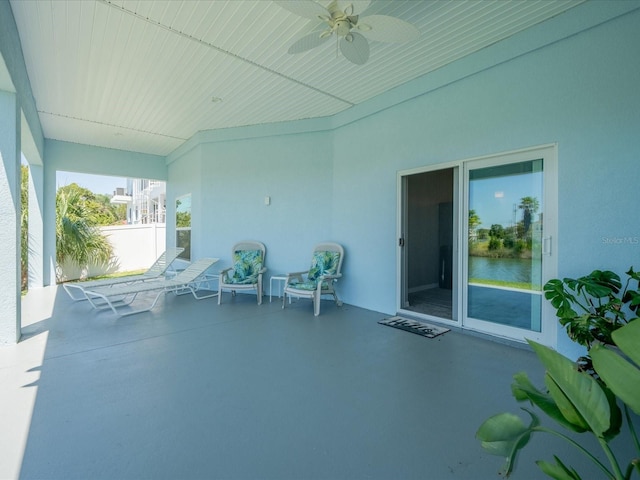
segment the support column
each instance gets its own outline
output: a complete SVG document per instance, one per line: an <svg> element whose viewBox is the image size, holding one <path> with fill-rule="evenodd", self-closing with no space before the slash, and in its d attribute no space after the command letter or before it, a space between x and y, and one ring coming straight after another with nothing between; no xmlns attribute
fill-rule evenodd
<svg viewBox="0 0 640 480"><path fill-rule="evenodd" d="M39 165L29 164L29 203L28 205L29 213L29 277L28 282L29 288L40 288L44 286L44 262L43 249L44 241L43 218L44 178L43 166Z"/></svg>
<svg viewBox="0 0 640 480"><path fill-rule="evenodd" d="M20 193L20 140L21 118L20 111L15 93L0 91L0 345L8 345L17 343L21 334L21 303L20 232L20 210L21 206Z"/></svg>
<svg viewBox="0 0 640 480"><path fill-rule="evenodd" d="M43 276L44 286L56 285L56 168L45 162L44 169L44 187L43 191L44 197L43 203L44 207L43 214L43 239L44 243L43 254Z"/></svg>

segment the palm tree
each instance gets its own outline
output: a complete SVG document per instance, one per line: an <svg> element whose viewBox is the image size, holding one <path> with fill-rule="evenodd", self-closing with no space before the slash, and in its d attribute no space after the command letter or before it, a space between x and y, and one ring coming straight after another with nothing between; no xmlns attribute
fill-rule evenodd
<svg viewBox="0 0 640 480"><path fill-rule="evenodd" d="M523 237L528 233L533 217L539 208L539 202L537 198L529 196L522 198L518 208L523 210Z"/></svg>
<svg viewBox="0 0 640 480"><path fill-rule="evenodd" d="M481 221L476 211L472 209L473 210L469 210L468 229L469 243L471 243L477 239L477 226L481 225Z"/></svg>
<svg viewBox="0 0 640 480"><path fill-rule="evenodd" d="M88 207L86 192L90 192L74 183L58 189L56 200L56 259L59 269L66 263L71 262L83 267L99 264L108 264L112 258L113 250L111 245L96 226L95 213Z"/></svg>

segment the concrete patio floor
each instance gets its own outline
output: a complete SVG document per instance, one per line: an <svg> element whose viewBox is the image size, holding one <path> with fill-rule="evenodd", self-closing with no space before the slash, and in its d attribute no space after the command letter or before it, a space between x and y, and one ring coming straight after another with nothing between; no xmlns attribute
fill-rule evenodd
<svg viewBox="0 0 640 480"><path fill-rule="evenodd" d="M0 478L56 479L498 479L503 459L485 454L474 436L479 425L493 413L521 411L509 392L513 373L524 370L539 384L543 374L531 351L455 331L430 339L376 324L385 314L324 301L320 317L313 317L311 301L299 300L282 311L280 300L258 306L253 295L224 296L219 307L216 298L197 301L190 296L166 296L152 312L121 318L91 310L86 302L72 303L61 288L51 287L32 291L23 299L23 339L18 345L0 348L0 407L3 427L0 436ZM513 479L543 478L534 461L558 455L586 478L600 477L578 452L549 435L535 437L522 455Z"/></svg>

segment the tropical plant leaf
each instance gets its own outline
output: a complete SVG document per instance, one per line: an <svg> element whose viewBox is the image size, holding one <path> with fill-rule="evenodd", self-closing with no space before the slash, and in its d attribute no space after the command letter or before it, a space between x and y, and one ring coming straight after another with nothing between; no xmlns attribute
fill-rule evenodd
<svg viewBox="0 0 640 480"><path fill-rule="evenodd" d="M560 410L558 406L550 395L539 390L532 384L525 372L520 372L514 376L514 382L512 385L512 392L517 401L529 401L539 408L551 418L564 427L570 430L581 433L588 430L588 426L582 422L578 425L567 420Z"/></svg>
<svg viewBox="0 0 640 480"><path fill-rule="evenodd" d="M623 327L615 331L612 335L613 340L623 353L629 357L636 365L640 366L640 319L635 319Z"/></svg>
<svg viewBox="0 0 640 480"><path fill-rule="evenodd" d="M514 414L510 413L503 413L495 415L486 420L479 428L476 434L476 438L480 440L482 448L487 452L491 454L506 457L506 462L504 468L505 477L509 475L513 469L518 452L529 442L533 427L539 426L539 420L532 412L526 411L531 415L532 420L529 426L525 425L521 418Z"/></svg>
<svg viewBox="0 0 640 480"><path fill-rule="evenodd" d="M554 455L554 458L557 464L553 464L545 461L537 461L536 463L544 473L548 476L557 480L581 480L579 474L572 468L567 467L558 457Z"/></svg>
<svg viewBox="0 0 640 480"><path fill-rule="evenodd" d="M618 354L600 345L596 345L590 351L593 363L595 369L602 379L611 390L615 394L637 414L640 414L640 370Z"/></svg>
<svg viewBox="0 0 640 480"><path fill-rule="evenodd" d="M596 298L606 297L619 292L622 285L619 276L615 273L611 271L606 271L594 270L591 274L581 277L576 280L576 291L580 293L583 289L588 294Z"/></svg>
<svg viewBox="0 0 640 480"><path fill-rule="evenodd" d="M489 453L500 456L508 456L513 449L513 446L519 442L523 437L529 435L529 427L527 427L519 416L511 413L502 413L493 416L488 419L481 425L476 434L476 438L482 442L482 447Z"/></svg>
<svg viewBox="0 0 640 480"><path fill-rule="evenodd" d="M72 261L82 266L92 263L108 263L112 256L113 250L107 239L102 235L95 222L95 214L86 202L94 196L91 192L76 185L72 184L58 189L56 196L56 259L59 266L66 261Z"/></svg>
<svg viewBox="0 0 640 480"><path fill-rule="evenodd" d="M589 427L599 438L610 428L610 407L609 402L604 392L596 380L586 373L578 372L571 361L555 351L531 340L528 341L547 370L545 381L551 395L565 418L570 422L575 424L576 413L580 415Z"/></svg>
<svg viewBox="0 0 640 480"><path fill-rule="evenodd" d="M561 317L559 321L561 325L565 327L569 338L584 346L590 346L594 339L592 332L592 315L588 313L578 316L576 312L572 310L571 312L568 312L569 317Z"/></svg>
<svg viewBox="0 0 640 480"><path fill-rule="evenodd" d="M637 313L637 312L640 307L640 292L636 290L627 289L623 296L622 301L628 304L630 310ZM632 266L626 273L629 277L628 284L632 279L637 281L636 287L640 289L640 272L635 272Z"/></svg>
<svg viewBox="0 0 640 480"><path fill-rule="evenodd" d="M591 428L589 424L583 417L572 401L564 392L551 375L547 372L545 376L545 383L560 412L567 422L572 425L577 429L581 431L591 431Z"/></svg>
<svg viewBox="0 0 640 480"><path fill-rule="evenodd" d="M631 268L626 272L625 273L633 279L640 282L640 272L635 272L633 267L629 267Z"/></svg>
<svg viewBox="0 0 640 480"><path fill-rule="evenodd" d="M576 302L576 298L565 289L563 281L556 279L551 279L543 286L545 298L550 301L551 305L556 308L558 317L572 317L577 315L575 311L572 308L572 304Z"/></svg>
<svg viewBox="0 0 640 480"><path fill-rule="evenodd" d="M634 290L627 290L622 298L622 302L629 303L629 307L632 311L636 311L640 305L640 293Z"/></svg>
<svg viewBox="0 0 640 480"><path fill-rule="evenodd" d="M610 428L604 433L603 437L607 442L613 439L620 433L623 421L622 412L618 405L617 398L610 388L607 387L602 380L598 380L607 397L610 407Z"/></svg>

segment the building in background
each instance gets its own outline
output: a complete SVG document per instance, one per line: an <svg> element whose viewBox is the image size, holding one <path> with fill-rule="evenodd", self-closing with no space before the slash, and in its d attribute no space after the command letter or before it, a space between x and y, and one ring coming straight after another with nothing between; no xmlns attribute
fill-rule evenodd
<svg viewBox="0 0 640 480"><path fill-rule="evenodd" d="M113 204L127 204L127 224L153 224L158 223L162 224L166 223L166 183L161 181L142 179L127 179L127 188L117 188L111 200Z"/></svg>

